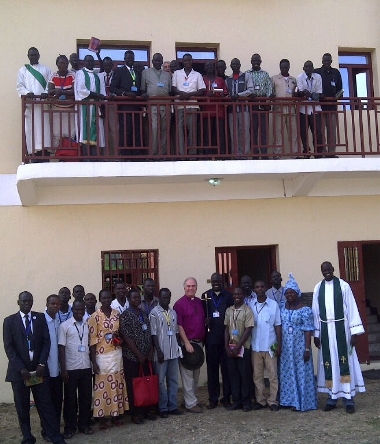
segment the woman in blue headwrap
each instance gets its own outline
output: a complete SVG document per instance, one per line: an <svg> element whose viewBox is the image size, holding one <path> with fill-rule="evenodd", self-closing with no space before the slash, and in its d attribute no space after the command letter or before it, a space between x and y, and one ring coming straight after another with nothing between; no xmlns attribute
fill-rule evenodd
<svg viewBox="0 0 380 444"><path fill-rule="evenodd" d="M280 405L286 407L290 407L295 411L317 410L317 395L312 358L311 347L311 337L314 327L312 310L303 304L301 298L301 292L298 285L293 276L289 273L289 280L285 286L284 293L287 301L280 308L281 312L282 330L282 349L280 361Z"/></svg>

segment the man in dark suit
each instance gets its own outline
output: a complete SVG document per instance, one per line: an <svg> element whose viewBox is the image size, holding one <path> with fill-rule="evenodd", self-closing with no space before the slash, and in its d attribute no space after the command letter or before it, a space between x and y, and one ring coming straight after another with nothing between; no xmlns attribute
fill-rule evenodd
<svg viewBox="0 0 380 444"><path fill-rule="evenodd" d="M227 362L227 357L224 346L224 321L227 308L233 305L233 296L229 291L222 288L222 275L214 272L211 276L211 286L213 287L201 295L204 302L207 330L205 344L207 368L209 403L207 409L214 409L218 405L220 393L219 372L220 370L222 375L223 397L220 401L222 405L226 408L230 406L231 389L228 373Z"/></svg>
<svg viewBox="0 0 380 444"><path fill-rule="evenodd" d="M33 303L33 295L26 290L19 294L18 303L20 311L4 319L3 332L4 348L9 361L6 377L6 382L11 382L14 395L14 400L20 426L23 437L22 444L33 444L37 441L31 432L30 419L30 389L32 390L33 396L41 421L42 426L46 434L46 440L58 444L66 444L59 431L59 422L55 414L47 383L48 371L46 366L50 348L50 337L44 314L31 311ZM35 385L26 386L26 382L31 379L31 372L36 372L37 377L44 377L43 382Z"/></svg>
<svg viewBox="0 0 380 444"><path fill-rule="evenodd" d="M141 111L141 107L134 105L121 105L118 107L119 115L119 147L122 148L118 151L123 155L140 154L140 150L132 149L127 150L125 147L141 147L141 141L140 132L142 115L137 111ZM119 96L124 96L133 99L141 95L141 76L139 71L134 69L134 54L132 50L127 50L124 57L125 65L116 69L112 78L110 88L110 92Z"/></svg>

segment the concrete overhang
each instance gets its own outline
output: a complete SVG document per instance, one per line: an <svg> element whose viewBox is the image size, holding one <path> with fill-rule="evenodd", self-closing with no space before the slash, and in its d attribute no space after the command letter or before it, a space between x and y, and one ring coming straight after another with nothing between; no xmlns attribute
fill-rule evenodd
<svg viewBox="0 0 380 444"><path fill-rule="evenodd" d="M279 198L284 197L321 196L373 195L380 194L380 157L371 158L362 158L259 160L148 162L68 162L19 165L17 172L17 186L22 206L46 205L166 202L222 200ZM217 186L211 186L207 181L212 178L221 178L221 183Z"/></svg>

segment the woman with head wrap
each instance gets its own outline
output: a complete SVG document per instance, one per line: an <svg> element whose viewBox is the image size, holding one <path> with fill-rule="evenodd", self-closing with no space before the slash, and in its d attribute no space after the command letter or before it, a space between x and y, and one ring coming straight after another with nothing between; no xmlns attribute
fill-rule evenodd
<svg viewBox="0 0 380 444"><path fill-rule="evenodd" d="M289 279L285 286L285 292L286 302L280 308L281 312L282 330L282 349L280 363L280 405L286 407L291 407L292 410L297 411L313 410L317 408L317 396L311 349L311 336L314 329L312 309L303 304L301 298L301 292L298 285L293 276L289 273Z"/></svg>

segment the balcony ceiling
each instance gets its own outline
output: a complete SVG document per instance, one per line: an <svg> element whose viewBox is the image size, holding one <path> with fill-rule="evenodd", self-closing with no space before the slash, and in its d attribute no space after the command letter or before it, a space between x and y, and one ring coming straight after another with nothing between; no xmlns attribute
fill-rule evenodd
<svg viewBox="0 0 380 444"><path fill-rule="evenodd" d="M380 194L380 157L354 158L345 158L331 159L268 160L264 161L252 160L154 162L60 162L20 165L17 172L17 187L23 206L48 205L167 202L223 200L279 198L310 196L321 196L373 195ZM220 185L213 187L207 182L211 178L222 178Z"/></svg>

